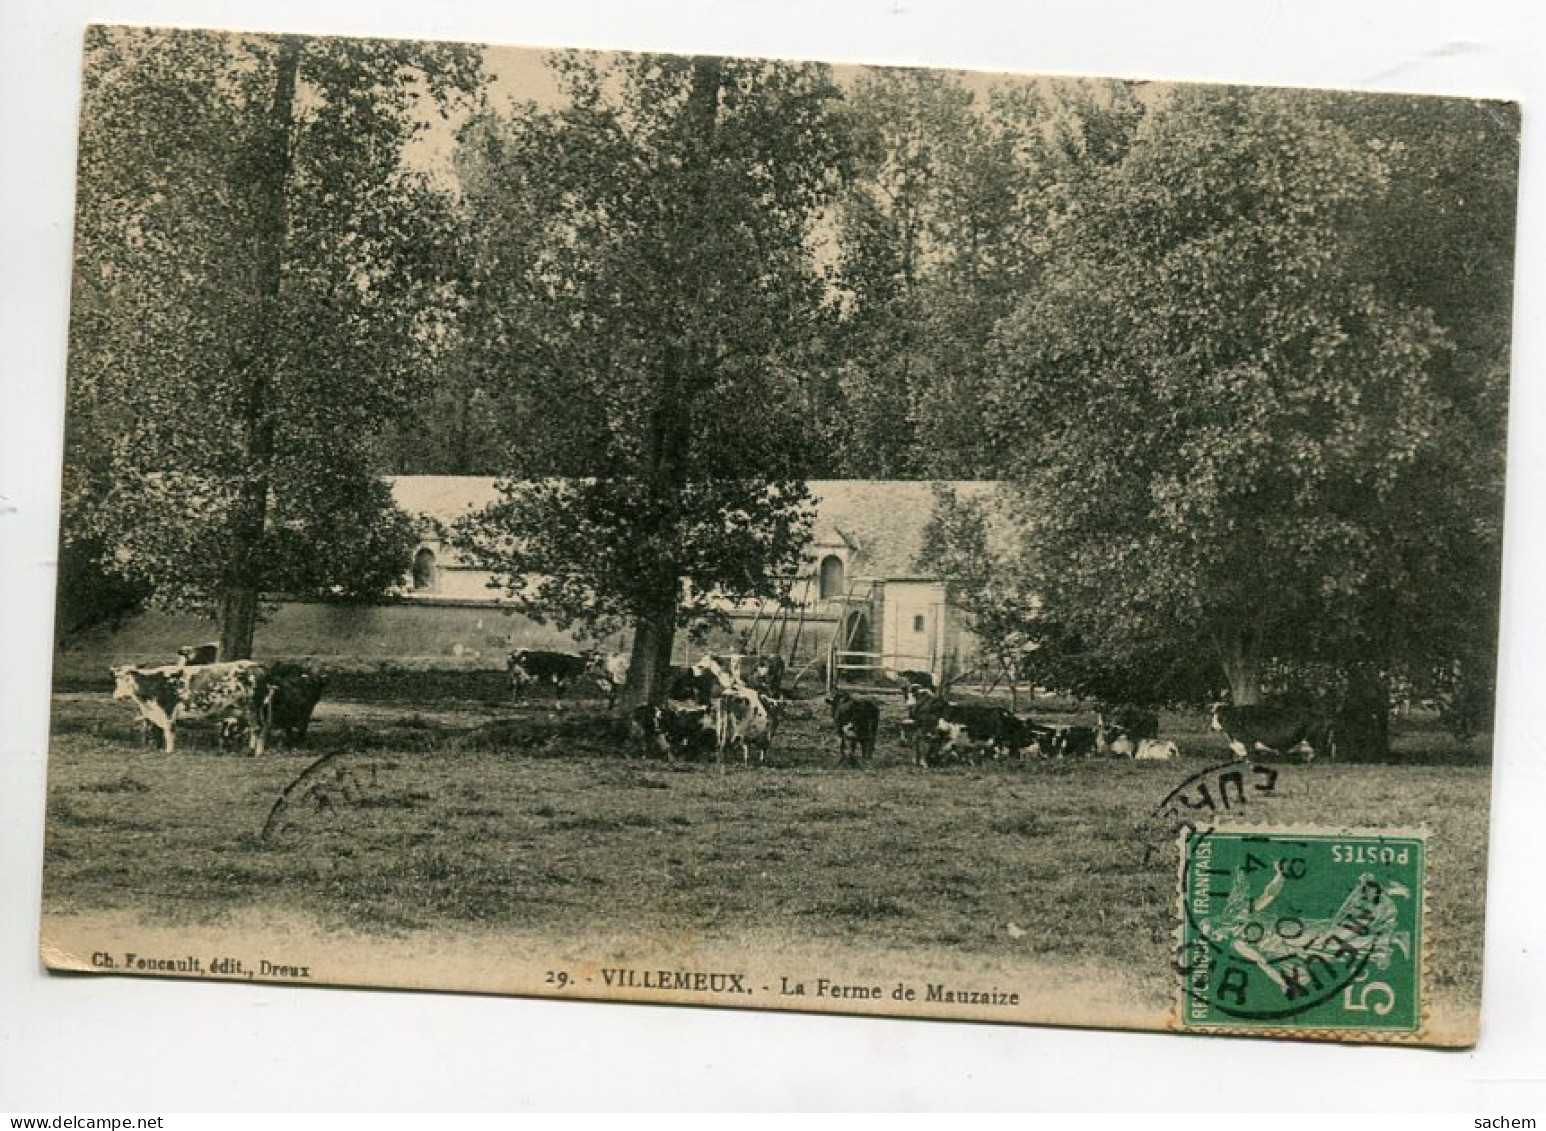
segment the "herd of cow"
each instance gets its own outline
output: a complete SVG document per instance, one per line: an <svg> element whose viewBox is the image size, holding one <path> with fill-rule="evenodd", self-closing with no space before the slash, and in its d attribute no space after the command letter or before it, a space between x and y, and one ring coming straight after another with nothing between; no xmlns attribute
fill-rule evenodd
<svg viewBox="0 0 1546 1131"><path fill-rule="evenodd" d="M218 720L222 747L245 741L253 754L262 754L276 731L292 746L301 745L327 681L324 676L296 662L219 661L218 644L181 648L177 663L148 668L129 665L113 668L114 698L134 703L148 741L159 732L166 752L174 752L176 723L187 716ZM1179 756L1177 744L1161 738L1157 711L1126 707L1097 713L1093 724L1056 725L1018 714L998 704L955 702L927 671L886 672L901 688L905 709L902 731L916 765L931 766L956 760L1107 757L1162 762ZM671 669L661 703L637 706L627 716L632 746L646 756L693 760L713 756L722 768L729 758L765 762L785 711L785 663L777 656L705 656L690 666ZM1237 758L1286 756L1305 760L1336 755L1333 726L1306 710L1280 705L1244 706L1216 704L1210 715L1210 729L1223 735ZM575 683L593 681L607 696L609 710L628 678L629 655L594 651L575 653L523 649L509 655L507 665L512 696L522 699L537 688L549 688L560 711L565 690ZM827 696L841 764L859 764L873 759L882 710L878 700L840 690Z"/></svg>
<svg viewBox="0 0 1546 1131"><path fill-rule="evenodd" d="M218 643L180 648L177 663L149 668L126 665L113 668L115 699L133 702L141 719L143 736L149 743L159 731L166 754L174 753L176 724L184 717L209 718L219 721L221 746L247 744L254 755L263 754L273 732L281 733L291 747L304 743L312 715L326 685L326 678L301 664L285 661L265 664L247 660L220 663Z"/></svg>
<svg viewBox="0 0 1546 1131"><path fill-rule="evenodd" d="M925 767L951 761L1045 758L1130 758L1137 761L1169 761L1180 756L1176 742L1161 738L1157 711L1128 707L1097 713L1093 725L1046 723L991 703L955 703L927 671L887 672L901 687L906 713L901 727L915 763ZM782 662L776 658L705 656L689 668L673 669L664 704L637 706L629 718L635 744L644 755L696 758L713 753L720 764L738 752L747 763L754 752L764 762L776 734L786 701L781 696ZM1235 705L1219 703L1211 707L1209 729L1222 734L1237 759L1290 757L1304 761L1335 755L1333 728L1312 712L1283 705ZM837 738L839 764L859 764L873 758L882 712L879 701L839 689L826 698ZM627 656L590 654L583 671L608 673L613 692L627 676Z"/></svg>

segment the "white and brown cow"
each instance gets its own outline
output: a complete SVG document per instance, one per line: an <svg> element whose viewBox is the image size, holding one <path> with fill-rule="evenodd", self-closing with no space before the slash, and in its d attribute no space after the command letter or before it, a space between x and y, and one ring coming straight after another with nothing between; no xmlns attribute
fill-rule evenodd
<svg viewBox="0 0 1546 1131"><path fill-rule="evenodd" d="M608 696L608 710L614 707L617 695L625 686L631 666L631 654L624 652L605 652L593 651L586 654L587 670L598 685Z"/></svg>
<svg viewBox="0 0 1546 1131"><path fill-rule="evenodd" d="M1139 741L1134 758L1139 761L1167 761L1174 760L1179 757L1179 750L1176 742L1154 738L1144 738Z"/></svg>
<svg viewBox="0 0 1546 1131"><path fill-rule="evenodd" d="M161 731L166 754L174 753L176 722L183 717L237 719L247 725L253 755L263 755L268 740L271 686L263 666L247 660L194 666L179 665L145 669L127 665L111 669L115 680L114 698L134 702L142 718Z"/></svg>
<svg viewBox="0 0 1546 1131"><path fill-rule="evenodd" d="M752 750L756 748L758 764L765 762L771 741L774 724L767 705L756 691L743 687L726 690L713 702L718 766L723 772L726 756L739 746L744 762L750 763Z"/></svg>

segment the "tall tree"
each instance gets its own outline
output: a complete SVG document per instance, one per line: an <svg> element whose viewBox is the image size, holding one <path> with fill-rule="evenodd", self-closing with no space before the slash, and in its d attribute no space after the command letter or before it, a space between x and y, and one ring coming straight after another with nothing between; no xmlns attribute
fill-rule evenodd
<svg viewBox="0 0 1546 1131"><path fill-rule="evenodd" d="M929 70L876 69L857 79L844 106L856 157L835 214L837 291L843 316L833 352L841 402L832 439L838 474L865 477L995 477L1007 461L996 434L983 422L991 377L987 349L995 324L1039 284L1041 249L1065 186L1120 157L1142 113L1129 86L1046 80L983 87L983 83Z"/></svg>
<svg viewBox="0 0 1546 1131"><path fill-rule="evenodd" d="M377 594L405 572L413 532L369 467L371 437L409 402L453 306L445 247L456 231L443 191L403 162L403 146L426 125L425 104L445 104L477 88L480 61L469 49L437 45L98 27L89 31L80 159L66 469L67 541L96 539L109 569L148 588L152 603L215 613L226 656L250 656L261 593L280 591L348 596Z"/></svg>
<svg viewBox="0 0 1546 1131"><path fill-rule="evenodd" d="M993 417L1020 439L1023 453L1013 472L1021 491L1028 577L1067 638L1110 671L1141 657L1154 670L1188 671L1199 652L1210 656L1238 703L1256 701L1267 659L1384 657L1372 638L1393 606L1487 619L1489 594L1456 594L1447 549L1417 555L1438 568L1403 572L1403 550L1449 520L1443 476L1457 471L1476 484L1498 485L1497 420L1488 424L1480 451L1468 442L1441 374L1449 370L1455 339L1417 295L1372 278L1365 234L1376 217L1391 217L1398 188L1388 138L1374 145L1304 95L1267 91L1179 89L1151 108L1123 159L1070 190L1050 247L1045 285L999 327ZM1421 251L1422 233L1386 229L1426 274L1443 268Z"/></svg>
<svg viewBox="0 0 1546 1131"><path fill-rule="evenodd" d="M556 108L519 107L508 119L487 118L469 129L462 168L479 245L474 333L487 383L519 416L523 442L512 451L500 502L462 526L462 541L475 558L504 577L517 604L536 617L598 629L624 621L634 626L632 664L623 706L659 697L676 630L713 610L716 595L776 597L798 563L811 520L802 476L812 453L800 358L823 313L822 285L812 252L812 229L827 198L839 147L830 109L837 93L825 68L743 60L562 54L553 59L564 97Z"/></svg>

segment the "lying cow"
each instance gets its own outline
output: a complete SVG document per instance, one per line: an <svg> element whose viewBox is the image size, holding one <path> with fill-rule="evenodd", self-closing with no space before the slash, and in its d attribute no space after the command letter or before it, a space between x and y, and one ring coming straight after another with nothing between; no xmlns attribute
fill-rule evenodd
<svg viewBox="0 0 1546 1131"><path fill-rule="evenodd" d="M1146 739L1155 739L1159 737L1159 717L1157 712L1149 709L1129 706L1119 706L1103 712L1101 717L1104 724L1128 736L1136 742Z"/></svg>
<svg viewBox="0 0 1546 1131"><path fill-rule="evenodd" d="M644 756L661 756L674 762L679 754L692 761L716 749L717 739L714 716L708 708L700 706L679 707L646 705L637 706L630 714L630 732L636 745Z"/></svg>
<svg viewBox="0 0 1546 1131"><path fill-rule="evenodd" d="M512 695L522 699L530 688L540 685L547 685L553 687L555 708L562 711L562 698L565 687L571 682L585 677L590 666L589 656L575 653L523 649L509 654L507 661Z"/></svg>
<svg viewBox="0 0 1546 1131"><path fill-rule="evenodd" d="M1055 728L1052 740L1052 752L1056 758L1089 758L1095 755L1099 747L1099 739L1096 727L1081 725L1068 725Z"/></svg>
<svg viewBox="0 0 1546 1131"><path fill-rule="evenodd" d="M1135 760L1144 761L1167 761L1176 759L1179 755L1179 750L1176 743L1172 741L1163 741L1156 738L1146 738L1140 740L1134 755Z"/></svg>
<svg viewBox="0 0 1546 1131"><path fill-rule="evenodd" d="M144 670L128 664L111 670L115 680L114 698L133 702L142 718L161 731L167 755L174 753L176 723L183 717L236 718L248 727L252 754L264 754L269 734L269 710L272 687L262 666L246 660L197 666L177 665Z"/></svg>
<svg viewBox="0 0 1546 1131"><path fill-rule="evenodd" d="M1097 715L1095 727L1095 752L1108 757L1129 758L1133 757L1136 747L1133 737L1125 728L1108 723L1103 715Z"/></svg>
<svg viewBox="0 0 1546 1131"><path fill-rule="evenodd" d="M846 691L839 690L826 698L831 711L833 723L839 737L839 764L866 762L872 760L879 727L880 705L873 700L857 697Z"/></svg>
<svg viewBox="0 0 1546 1131"><path fill-rule="evenodd" d="M1050 726L1022 716L1012 716L1013 724L1006 724L1007 750L1020 759L1031 757L1044 757L1051 753L1056 730Z"/></svg>
<svg viewBox="0 0 1546 1131"><path fill-rule="evenodd" d="M940 697L920 692L920 697L908 714L914 732L915 760L918 765L926 766L946 755L971 757L977 749L986 748L997 758L1023 740L1022 721L1005 708L989 704L955 704Z"/></svg>
<svg viewBox="0 0 1546 1131"><path fill-rule="evenodd" d="M1223 734L1238 760L1244 760L1258 754L1270 757L1297 756L1307 763L1319 755L1335 758L1335 734L1331 723L1300 706L1283 704L1266 704L1248 705L1214 704L1211 711L1209 729Z"/></svg>

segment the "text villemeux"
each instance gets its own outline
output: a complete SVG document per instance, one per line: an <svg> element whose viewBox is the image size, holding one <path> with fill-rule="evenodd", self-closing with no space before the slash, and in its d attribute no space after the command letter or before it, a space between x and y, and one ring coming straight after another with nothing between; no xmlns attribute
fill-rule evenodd
<svg viewBox="0 0 1546 1131"><path fill-rule="evenodd" d="M745 985L745 973L657 969L603 968L601 973L604 984L610 988L618 988L726 994L751 994L752 990Z"/></svg>

